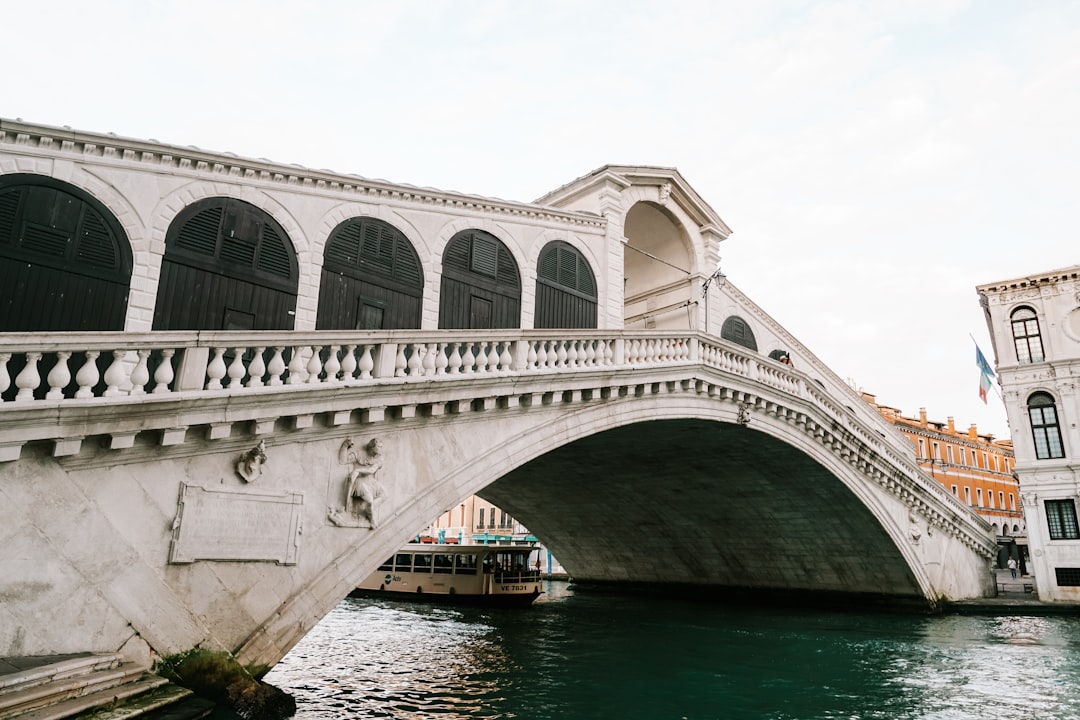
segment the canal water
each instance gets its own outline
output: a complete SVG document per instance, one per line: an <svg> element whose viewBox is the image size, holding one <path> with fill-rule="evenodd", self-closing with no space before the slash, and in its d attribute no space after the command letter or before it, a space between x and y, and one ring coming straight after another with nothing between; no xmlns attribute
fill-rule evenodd
<svg viewBox="0 0 1080 720"><path fill-rule="evenodd" d="M296 696L299 720L339 718L494 718L557 719L622 718L693 720L712 718L793 720L810 718L982 720L986 718L1080 719L1080 617L924 615L786 609L725 605L705 601L577 590L563 582L551 582L538 602L527 608L490 609L464 608L378 599L346 599L306 636L264 679Z"/></svg>

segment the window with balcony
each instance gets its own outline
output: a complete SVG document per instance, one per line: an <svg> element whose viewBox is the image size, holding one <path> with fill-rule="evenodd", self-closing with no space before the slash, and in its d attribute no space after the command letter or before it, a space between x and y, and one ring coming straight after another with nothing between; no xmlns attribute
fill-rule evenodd
<svg viewBox="0 0 1080 720"><path fill-rule="evenodd" d="M1046 459L1063 458L1064 454L1061 434L1054 400L1048 393L1038 392L1029 397L1028 402L1029 416L1037 459Z"/></svg>
<svg viewBox="0 0 1080 720"><path fill-rule="evenodd" d="M1037 316L1031 308L1023 307L1013 312L1011 316L1012 333L1018 362L1024 364L1041 362L1045 360Z"/></svg>
<svg viewBox="0 0 1080 720"><path fill-rule="evenodd" d="M1078 526L1074 500L1068 499L1064 500L1045 500L1045 508L1050 536L1051 540L1065 540L1080 539L1080 530Z"/></svg>

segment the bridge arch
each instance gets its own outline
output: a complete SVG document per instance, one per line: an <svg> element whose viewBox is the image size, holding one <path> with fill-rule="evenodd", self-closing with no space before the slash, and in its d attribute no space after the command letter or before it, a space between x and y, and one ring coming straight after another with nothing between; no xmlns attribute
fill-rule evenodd
<svg viewBox="0 0 1080 720"><path fill-rule="evenodd" d="M760 589L853 593L908 601L923 608L981 579L982 566L949 573L949 554L968 551L964 538L926 518L926 501L903 489L884 472L871 469L873 453L852 438L846 447L820 433L820 425L792 421L790 413L746 412L743 402L721 401L708 392L660 392L643 395L631 392L614 407L597 404L521 425L508 421L478 427L468 418L427 435L387 439L388 458L409 456L409 496L375 532L349 547L308 584L320 592L301 592L277 608L274 618L237 648L244 661L275 661L363 578L421 526L470 495L478 493L522 521L547 544L575 578ZM588 514L609 505L597 518L613 524L605 535ZM662 472L675 479L666 483L649 475ZM612 484L619 477L631 478L624 486ZM596 557L612 557L613 563L594 562ZM838 518L823 526L820 517Z"/></svg>

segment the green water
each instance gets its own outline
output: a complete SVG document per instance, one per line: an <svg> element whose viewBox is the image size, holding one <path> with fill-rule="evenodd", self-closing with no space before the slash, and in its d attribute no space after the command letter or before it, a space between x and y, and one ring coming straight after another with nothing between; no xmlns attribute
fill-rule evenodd
<svg viewBox="0 0 1080 720"><path fill-rule="evenodd" d="M347 599L328 616L265 678L297 697L299 718L687 718L842 718L1039 719L1080 718L1080 617L936 616L737 607L699 601L577 592L553 582L538 602L525 609L483 610L380 600Z"/></svg>

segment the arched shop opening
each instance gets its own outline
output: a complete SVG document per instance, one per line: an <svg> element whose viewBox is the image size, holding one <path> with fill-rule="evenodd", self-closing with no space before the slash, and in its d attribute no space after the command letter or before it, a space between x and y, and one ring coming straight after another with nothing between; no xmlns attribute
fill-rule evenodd
<svg viewBox="0 0 1080 720"><path fill-rule="evenodd" d="M0 332L83 331L124 330L132 262L132 255L127 237L114 215L92 196L73 186L47 177L27 174L0 175Z"/></svg>
<svg viewBox="0 0 1080 720"><path fill-rule="evenodd" d="M316 325L318 329L415 329L420 327L424 281L422 267L417 253L405 235L391 225L378 219L363 217L346 220L330 233L324 254Z"/></svg>
<svg viewBox="0 0 1080 720"><path fill-rule="evenodd" d="M153 323L154 330L289 330L294 326L298 278L298 267L294 249L284 229L266 212L246 202L232 198L214 197L196 202L179 213L168 230Z"/></svg>
<svg viewBox="0 0 1080 720"><path fill-rule="evenodd" d="M487 329L520 327L520 306L521 288L520 273L509 249L495 236L481 230L467 230L455 235L448 244L443 259L439 317L439 328Z"/></svg>
<svg viewBox="0 0 1080 720"><path fill-rule="evenodd" d="M563 241L553 241L543 248L538 259L534 328L597 328L597 287L595 277L587 261L577 249Z"/></svg>

